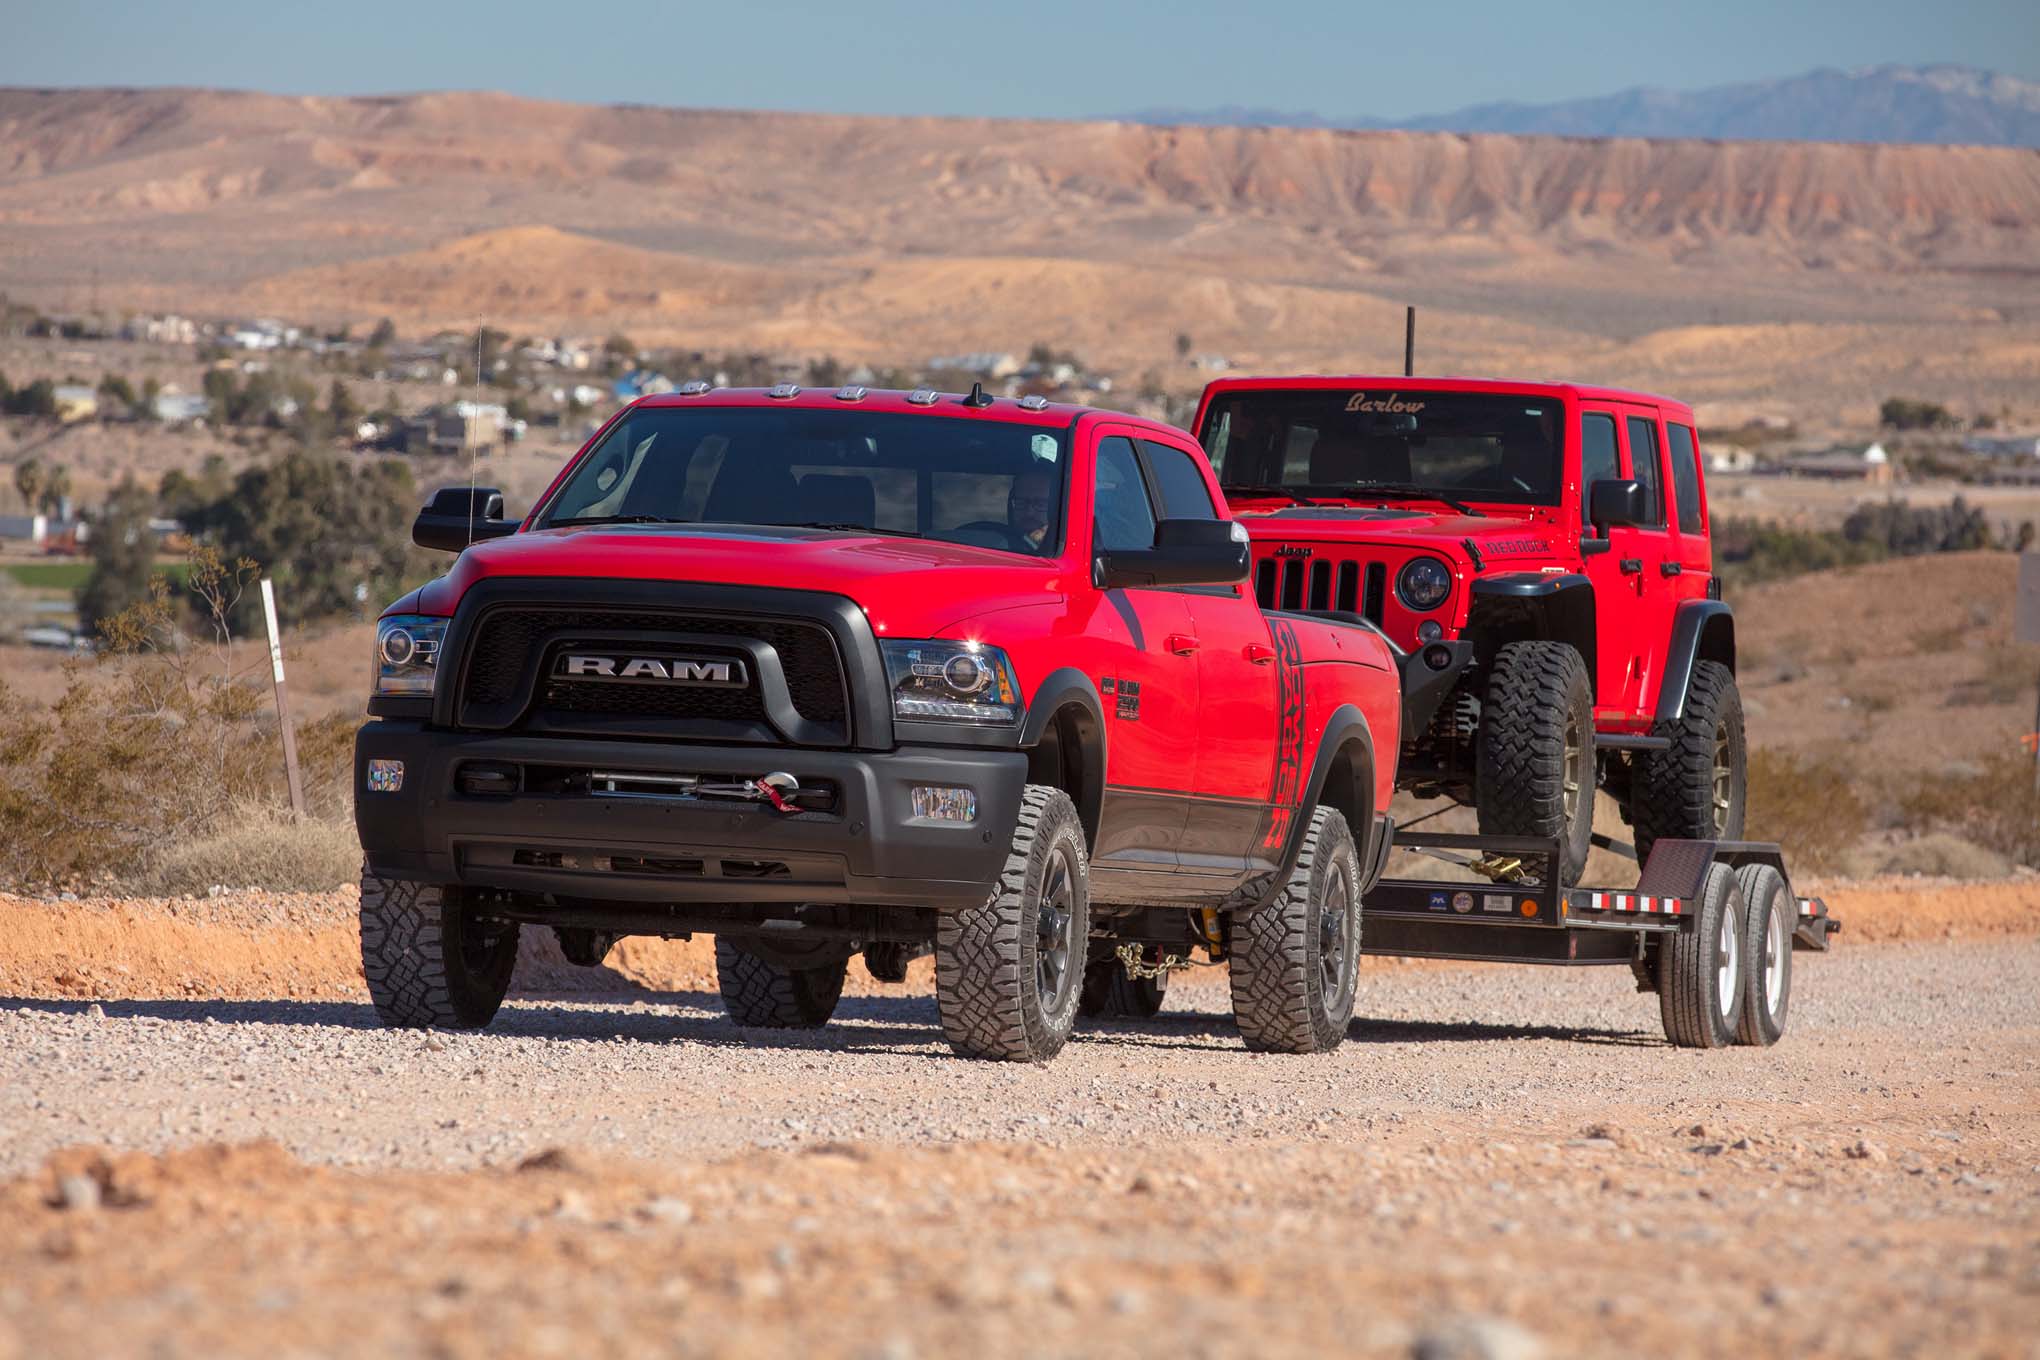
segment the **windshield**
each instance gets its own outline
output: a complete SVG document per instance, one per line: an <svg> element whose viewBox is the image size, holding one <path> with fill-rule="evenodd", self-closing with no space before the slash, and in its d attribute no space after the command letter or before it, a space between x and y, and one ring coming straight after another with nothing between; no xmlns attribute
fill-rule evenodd
<svg viewBox="0 0 2040 1360"><path fill-rule="evenodd" d="M1486 393L1382 390L1239 391L1213 399L1201 435L1224 488L1248 494L1254 488L1303 496L1381 495L1549 505L1559 502L1561 407L1556 397Z"/></svg>
<svg viewBox="0 0 2040 1360"><path fill-rule="evenodd" d="M805 526L937 539L1038 555L1055 552L1060 543L1066 460L1064 432L990 420L846 410L708 406L640 408L624 416L583 460L548 506L539 527L608 522L718 523Z"/></svg>

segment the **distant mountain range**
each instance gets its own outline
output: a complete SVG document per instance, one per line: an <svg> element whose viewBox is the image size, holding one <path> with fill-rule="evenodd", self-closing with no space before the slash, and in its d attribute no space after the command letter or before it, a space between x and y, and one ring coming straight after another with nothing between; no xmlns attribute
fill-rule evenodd
<svg viewBox="0 0 2040 1360"><path fill-rule="evenodd" d="M2040 84L1974 68L1944 65L1915 67L1888 65L1847 71L1824 69L1786 78L1683 91L1638 87L1601 97L1545 104L1491 103L1400 121L1228 106L1210 109L1151 108L1124 116L1127 121L1171 125L1387 129L1530 135L1953 144L2040 147Z"/></svg>

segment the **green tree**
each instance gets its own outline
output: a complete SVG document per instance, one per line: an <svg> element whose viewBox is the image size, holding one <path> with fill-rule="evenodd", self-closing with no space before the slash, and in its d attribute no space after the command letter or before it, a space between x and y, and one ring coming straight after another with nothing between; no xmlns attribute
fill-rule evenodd
<svg viewBox="0 0 2040 1360"><path fill-rule="evenodd" d="M108 373L103 376L96 393L103 399L103 406L117 404L126 411L132 412L138 404L137 396L132 386L124 375Z"/></svg>
<svg viewBox="0 0 2040 1360"><path fill-rule="evenodd" d="M89 631L98 632L102 624L148 597L156 544L148 523L154 509L152 497L129 474L116 486L104 508L92 520L89 542L93 569L76 596L80 624Z"/></svg>
<svg viewBox="0 0 2040 1360"><path fill-rule="evenodd" d="M397 335L392 319L385 317L379 320L367 339L367 346L372 349L384 349L396 341Z"/></svg>
<svg viewBox="0 0 2040 1360"><path fill-rule="evenodd" d="M39 457L32 456L21 461L15 465L13 477L15 487L29 513L33 514L39 505L47 477L47 469Z"/></svg>
<svg viewBox="0 0 2040 1360"><path fill-rule="evenodd" d="M70 496L72 488L71 474L64 465L55 465L50 468L45 477L38 501L39 506L46 514L55 515L60 512L66 499Z"/></svg>
<svg viewBox="0 0 2040 1360"><path fill-rule="evenodd" d="M1174 339L1175 350L1179 359L1187 359L1193 347L1193 338L1186 332L1179 332Z"/></svg>
<svg viewBox="0 0 2040 1360"><path fill-rule="evenodd" d="M202 391L209 402L211 418L222 425L239 424L242 398L240 387L233 372L222 368L211 368L206 371L202 380Z"/></svg>
<svg viewBox="0 0 2040 1360"><path fill-rule="evenodd" d="M26 386L13 390L7 398L5 409L8 414L31 417L50 418L56 414L56 405L54 391L55 385L49 378L38 378Z"/></svg>
<svg viewBox="0 0 2040 1360"><path fill-rule="evenodd" d="M336 377L331 383L327 400L327 414L336 432L351 438L363 414L362 408L344 382Z"/></svg>
<svg viewBox="0 0 2040 1360"><path fill-rule="evenodd" d="M1949 429L1955 427L1956 419L1946 407L1936 403L1895 397L1885 400L1880 407L1880 423L1885 427L1900 431Z"/></svg>

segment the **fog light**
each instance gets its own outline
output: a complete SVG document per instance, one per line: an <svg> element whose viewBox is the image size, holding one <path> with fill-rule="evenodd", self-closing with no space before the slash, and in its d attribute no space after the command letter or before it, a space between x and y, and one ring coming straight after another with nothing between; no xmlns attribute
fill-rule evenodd
<svg viewBox="0 0 2040 1360"><path fill-rule="evenodd" d="M384 758L372 758L367 762L366 785L369 792L378 793L393 793L401 790L404 777L404 765L401 760Z"/></svg>
<svg viewBox="0 0 2040 1360"><path fill-rule="evenodd" d="M1442 635L1442 626L1436 619L1428 619L1420 623L1417 630L1417 636L1421 642L1428 643L1438 641Z"/></svg>
<svg viewBox="0 0 2040 1360"><path fill-rule="evenodd" d="M1452 650L1442 644L1434 644L1424 648L1423 657L1426 666L1435 671L1443 671L1450 665L1452 658Z"/></svg>
<svg viewBox="0 0 2040 1360"><path fill-rule="evenodd" d="M911 804L914 817L967 823L974 821L977 815L977 798L974 790L966 787L914 786L911 790Z"/></svg>

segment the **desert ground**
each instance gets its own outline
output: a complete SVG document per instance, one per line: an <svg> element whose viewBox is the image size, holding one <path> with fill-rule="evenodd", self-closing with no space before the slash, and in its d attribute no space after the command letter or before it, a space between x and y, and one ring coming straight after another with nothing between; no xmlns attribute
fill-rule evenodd
<svg viewBox="0 0 2040 1360"><path fill-rule="evenodd" d="M1154 1022L1088 1027L1054 1065L1018 1069L952 1060L940 1043L924 962L903 988L879 988L859 971L832 1027L809 1035L737 1030L721 1014L704 945L627 941L601 970L570 969L541 941L527 943L516 995L489 1032L441 1035L376 1030L352 961L351 894L79 903L0 899L0 1357L371 1352L441 1356L615 1354L922 1356L1023 1346L1041 1354L1720 1355L2033 1355L2040 1303L2040 878L1991 884L1815 884L1847 924L1833 953L1796 955L1792 1030L1773 1050L1673 1051L1623 969L1563 971L1381 963L1364 972L1361 1014L1338 1053L1314 1059L1248 1055L1232 1033L1222 975L1187 975Z"/></svg>

